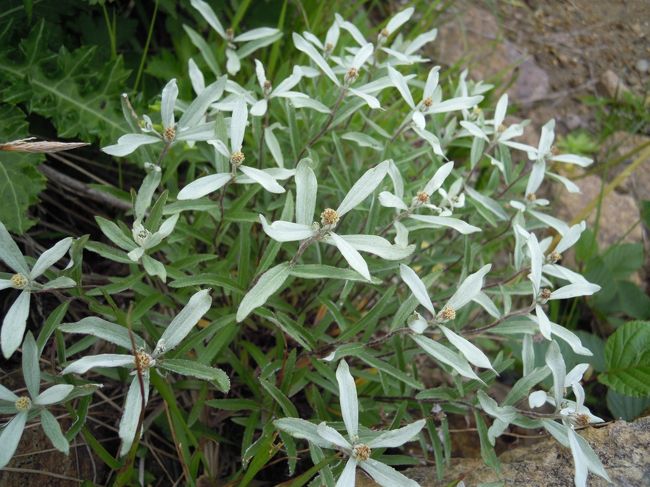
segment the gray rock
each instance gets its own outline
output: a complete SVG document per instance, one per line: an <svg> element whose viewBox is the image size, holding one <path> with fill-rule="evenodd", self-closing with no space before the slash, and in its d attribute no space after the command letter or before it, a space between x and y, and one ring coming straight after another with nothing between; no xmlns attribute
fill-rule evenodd
<svg viewBox="0 0 650 487"><path fill-rule="evenodd" d="M574 466L570 450L563 447L552 438L546 438L532 445L514 448L503 453L500 458L502 468L500 476L483 464L482 460L473 458L452 459L452 464L446 471L444 481L437 481L434 467L418 467L403 472L410 478L416 481L423 487L443 487L462 479L467 487L474 487L480 483L503 481L505 486L548 487L568 487L573 485ZM614 485L620 487L641 487L650 485L650 417L645 417L630 423L618 421L599 428L588 428L580 432L590 444L602 462ZM589 487L605 487L609 485L605 480L590 474L588 481ZM377 485L358 474L358 485L368 487Z"/></svg>

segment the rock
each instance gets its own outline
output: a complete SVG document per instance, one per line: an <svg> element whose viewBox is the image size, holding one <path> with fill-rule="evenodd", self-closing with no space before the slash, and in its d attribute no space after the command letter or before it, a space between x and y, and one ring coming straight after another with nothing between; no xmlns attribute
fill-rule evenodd
<svg viewBox="0 0 650 487"><path fill-rule="evenodd" d="M626 242L642 242L642 229L638 224L630 231L631 227L636 224L639 217L639 211L634 198L630 195L623 194L613 191L602 200L598 233L598 243L602 250L622 239ZM559 218L566 221L571 221L579 216L588 205L599 197L603 183L600 177L591 175L574 181L581 189L581 193L570 193L560 184L553 184L553 206L557 211ZM590 228L593 228L597 212L595 206L586 219Z"/></svg>
<svg viewBox="0 0 650 487"><path fill-rule="evenodd" d="M636 62L635 66L636 70L640 73L645 73L649 70L650 66L650 62L648 60L644 59L640 59Z"/></svg>
<svg viewBox="0 0 650 487"><path fill-rule="evenodd" d="M446 469L444 480L439 482L436 478L435 467L418 467L407 470L403 473L424 487L443 487L463 479L466 486L473 487L481 483L503 481L505 486L548 487L565 487L573 485L574 466L571 452L551 438L547 438L535 444L509 450L500 455L502 470L500 476L483 463L481 459L471 458L452 459L452 465ZM588 428L579 432L590 444L602 462L614 485L621 487L640 487L650 485L650 416L631 422L617 421L601 428ZM605 487L611 484L600 478L590 474L588 482L589 487ZM369 487L377 485L359 472L357 476L359 486Z"/></svg>
<svg viewBox="0 0 650 487"><path fill-rule="evenodd" d="M627 93L629 93L629 89L623 82L616 73L611 70L607 70L601 75L600 82L602 91L612 99L619 100Z"/></svg>
<svg viewBox="0 0 650 487"><path fill-rule="evenodd" d="M440 27L434 62L449 65L461 64L470 68L470 76L474 79L480 80L498 76L507 80L510 74L516 79L509 92L514 102L528 102L545 97L550 92L550 84L548 74L537 65L532 57L519 49L514 44L503 37L495 17L487 11L470 4L457 11L455 17Z"/></svg>

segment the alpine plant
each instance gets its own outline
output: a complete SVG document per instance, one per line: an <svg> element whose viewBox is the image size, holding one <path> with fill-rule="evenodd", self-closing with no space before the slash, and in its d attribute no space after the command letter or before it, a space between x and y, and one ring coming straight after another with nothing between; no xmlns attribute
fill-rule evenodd
<svg viewBox="0 0 650 487"><path fill-rule="evenodd" d="M173 440L185 475L229 473L224 482L249 484L280 451L288 459L284 477L315 478L311 485L354 486L358 475L368 475L382 486L415 486L404 466L435 462L441 474L451 453L449 416L475 417L484 458L498 470L493 445L512 426L547 432L573 453L576 486L586 486L588 473L610 479L580 430L602 420L588 409L582 379L589 371L591 353L548 307L551 301L585 299L601 289L564 263L587 226L567 223L552 214L545 183L561 182L569 192L580 190L563 172L565 165L589 166L591 159L556 151L553 119L543 126L537 147L520 142L525 123L507 124L508 96L493 97L494 86L470 80L467 70L452 78L441 66L432 66L426 54L438 31L409 32L422 18L410 7L370 29L335 14L314 32L286 33L267 26L248 30L224 28L226 17L201 0L192 0L187 8L199 24L183 26L196 51L189 60L187 76L167 81L150 117L138 114L125 94L122 100L129 132L102 150L113 157L145 161L143 179L132 192L133 209L121 219L97 216L99 240L64 238L40 253L0 225L0 288L12 303L3 318L0 345L6 359L20 349L26 391L0 386L0 411L8 416L0 435L0 466L8 464L28 423L39 422L56 449L65 453L79 431L119 472L120 480L158 458L147 432L156 428ZM118 456L111 444L101 446L82 422L94 413L88 397L97 387L96 381L121 395ZM109 261L119 274L99 277L87 275L82 250ZM517 373L516 361L524 372L503 401L491 397L492 386L506 370L510 379ZM220 446L238 466L221 469L209 446ZM65 434L50 410L54 405L76 421ZM48 317L42 317L41 295L65 302ZM43 378L51 386L42 390L39 361L54 360ZM567 350L583 359L567 372ZM281 41L284 65L268 54ZM69 267L56 267L70 250ZM194 100L180 100L180 93L195 93ZM435 381L422 372L436 367ZM61 323L68 309L74 321Z"/></svg>

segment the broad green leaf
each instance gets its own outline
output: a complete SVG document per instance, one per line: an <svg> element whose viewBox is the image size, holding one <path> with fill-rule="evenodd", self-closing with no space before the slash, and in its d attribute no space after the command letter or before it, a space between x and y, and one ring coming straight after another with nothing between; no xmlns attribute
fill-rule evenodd
<svg viewBox="0 0 650 487"><path fill-rule="evenodd" d="M607 370L598 377L599 381L607 385L619 393L633 397L642 397L650 395L650 322L644 321L633 321L623 325L608 339L605 349L605 355Z"/></svg>
<svg viewBox="0 0 650 487"><path fill-rule="evenodd" d="M0 151L0 199L3 203L0 207L0 221L11 231L21 235L37 222L27 217L27 211L29 207L37 202L39 193L45 189L45 178L37 169L38 164L44 159L44 155L2 151ZM0 128L0 144L28 136L28 126L23 112L16 107L0 102L0 119L3 121ZM0 66L0 74L4 67ZM0 64L5 64L4 59Z"/></svg>

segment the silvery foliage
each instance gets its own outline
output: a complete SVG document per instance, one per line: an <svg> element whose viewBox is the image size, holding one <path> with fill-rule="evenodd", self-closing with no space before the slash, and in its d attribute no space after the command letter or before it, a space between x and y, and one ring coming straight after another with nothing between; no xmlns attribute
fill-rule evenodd
<svg viewBox="0 0 650 487"><path fill-rule="evenodd" d="M419 420L399 429L380 432L365 430L359 431L359 406L356 386L346 361L340 360L336 373L341 411L347 434L347 438L323 421L318 425L299 418L286 418L275 420L274 424L279 429L288 433L295 438L306 439L313 447L339 450L348 458L335 486L342 487L354 487L357 466L361 468L383 487L407 487L418 486L417 482L411 480L388 465L371 457L372 449L396 448L416 438L425 424L425 420Z"/></svg>
<svg viewBox="0 0 650 487"><path fill-rule="evenodd" d="M0 384L0 412L13 415L0 434L0 469L4 468L13 456L19 443L28 420L38 418L45 434L56 449L67 455L69 451L69 444L55 416L49 411L48 407L61 403L71 396L76 386L69 384L56 384L46 389L41 392L41 374L39 362L40 351L32 334L28 331L22 345L22 372L27 392L19 395ZM80 386L77 390L77 397L92 392L92 387Z"/></svg>
<svg viewBox="0 0 650 487"><path fill-rule="evenodd" d="M124 264L141 263L148 275L166 280L167 264L148 255L188 235L177 234L178 227L206 213L223 223L226 190L237 191L240 184L259 184L271 204L258 216L271 255L237 306L236 319L274 319L268 307L288 279L345 279L342 302L354 283L360 286L394 283L403 299L389 332L366 343L327 343L325 362L340 360L336 375L347 438L329 426L295 418L276 419L277 429L310 442L315 462L324 459L314 448L336 448L349 459L339 469L338 486L353 486L357 465L382 485L417 485L370 455L373 448L397 447L420 435L424 420L381 434L359 429L357 390L343 357L359 350L359 358L384 363L362 352L403 334L453 378L468 407L494 418L486 436L491 444L511 425L546 430L574 454L576 486L585 486L588 472L608 478L597 456L575 429L601 420L588 410L580 380L588 367L583 362L568 372L558 343L562 341L578 355L592 355L575 334L549 318L545 311L548 301L591 295L600 288L559 263L562 254L577 242L586 224L570 225L544 211L550 203L535 194L546 176L577 192L576 185L553 170L552 162L587 166L591 161L578 155L559 154L553 149L554 122L544 125L537 148L516 141L526 123L506 125L507 95L500 97L494 111L478 107L492 86L470 80L464 70L447 98L440 83L441 68L432 66L425 79L401 72L427 61L419 52L438 35L435 29L408 40L401 30L415 13L409 7L388 20L375 39L367 39L356 26L337 14L323 41L310 32L292 34L293 46L308 59L274 88L260 60L249 61L257 77L244 86L222 74L209 45L194 29L184 26L216 80L209 86L195 61L189 63L189 79L197 96L190 104L179 101L175 79L164 87L160 105L161 133L147 116L138 117L124 95L124 113L132 131L103 151L122 157L146 145L162 145L158 164L146 164L147 174L134 199L134 222L130 233L125 225L98 218L100 229L121 250L95 243L87 249ZM214 382L222 392L230 387L224 372L199 362L164 357L181 342L212 305L207 291L198 291L165 330L153 349L125 327L94 316L59 326L63 332L90 335L118 346L127 353L87 355L67 365L63 373L83 373L97 366L134 368L120 425L121 455L132 447L148 397L151 368L183 374ZM75 285L65 277L42 285L33 281L67 252L72 239L65 239L41 255L31 269L4 227L0 226L0 258L23 278L0 279L1 288L16 287L23 291L3 322L2 351L8 357L20 344L28 314L30 292ZM336 208L330 207L332 180L321 177L324 159L315 146L329 131L338 151L343 142L379 157L356 167L360 176L352 180ZM485 384L503 369L502 355L491 358L471 340L510 335L522 342L523 376L500 405L487 394ZM224 27L204 0L192 0L191 4L225 42L227 72L236 74L251 53L281 37L276 29L263 28L236 35ZM175 144L211 154L208 173L186 183L168 206L166 190L151 204L162 179L165 156ZM435 252L439 236L466 242L460 277L417 260L431 249L417 249L411 237L416 231ZM504 228L502 235L510 240L515 274L509 277L481 254L483 228L469 223L469 219ZM300 151L295 130L271 118L277 107L301 116L322 112L326 122ZM402 120L390 133L371 117L381 113L383 102ZM351 269L321 264L321 243L334 248ZM449 160L456 146L471 144L468 164ZM531 168L514 174L510 150L529 159ZM28 416L19 413L1 433L14 437ZM272 265L282 245L298 243L291 259ZM414 388L419 384L391 364L386 373ZM362 131L347 131L345 122L357 111L364 122ZM478 162L489 159L487 185L477 183ZM547 345L542 367L536 366L534 339ZM505 202L496 189L501 183L522 197ZM551 407L551 414L515 407L527 396L530 408ZM334 486L331 467L321 469L321 482ZM414 182L409 165L420 157L424 163ZM221 215L206 197L220 190ZM289 132L293 147L282 146L276 134ZM313 94L317 85L327 86L327 100ZM272 155L275 167L264 167L264 148ZM527 301L525 308L513 309L513 300ZM285 201L280 219L270 216ZM1 388L3 399L14 400L13 394ZM386 217L383 230L371 223ZM550 227L558 236L543 238ZM550 389L539 385L550 376ZM487 316L492 321L476 327ZM363 227L350 228L361 219Z"/></svg>
<svg viewBox="0 0 650 487"><path fill-rule="evenodd" d="M241 61L255 51L274 42L280 38L282 34L278 29L265 27L254 29L249 31L235 36L233 29L225 29L212 8L204 0L191 0L191 4L201 15L214 31L227 43L226 51L227 65L226 63L227 70L230 75L234 75L238 73L241 68Z"/></svg>
<svg viewBox="0 0 650 487"><path fill-rule="evenodd" d="M221 369L186 360L165 358L165 354L178 346L210 308L212 301L206 289L196 293L191 297L187 304L169 324L153 348L149 347L143 339L123 326L95 317L89 317L75 323L63 323L59 328L64 332L94 336L126 350L131 353L87 355L68 364L61 373L64 375L73 373L81 374L98 367L104 368L119 367L134 369L125 402L119 426L119 435L122 441L120 456L128 453L134 441L140 419L141 412L146 406L149 395L150 369L173 372L213 382L221 392L228 392L230 385L228 377ZM144 402L142 395L144 391Z"/></svg>
<svg viewBox="0 0 650 487"><path fill-rule="evenodd" d="M126 252L127 259L121 254L114 251L109 254L103 253L107 258L121 262L140 262L149 276L157 276L165 283L167 274L164 264L147 254L161 244L173 231L179 218L179 213L175 213L163 221L161 214L162 207L157 203L158 210L151 209L151 202L162 178L160 166L145 162L145 169L147 173L135 197L134 206L134 221L129 235L125 234L121 227L113 222L100 217L95 217L101 230L109 240ZM167 196L162 196L158 203L164 204Z"/></svg>
<svg viewBox="0 0 650 487"><path fill-rule="evenodd" d="M39 284L37 280L67 253L74 240L70 237L64 238L42 253L33 265L29 265L18 247L2 222L0 222L0 259L15 273L7 278L0 278L0 290L13 289L20 291L20 293L4 317L0 334L0 343L4 357L9 359L19 346L23 338L30 309L31 293L42 292L73 287L77 284L70 278L61 276Z"/></svg>

